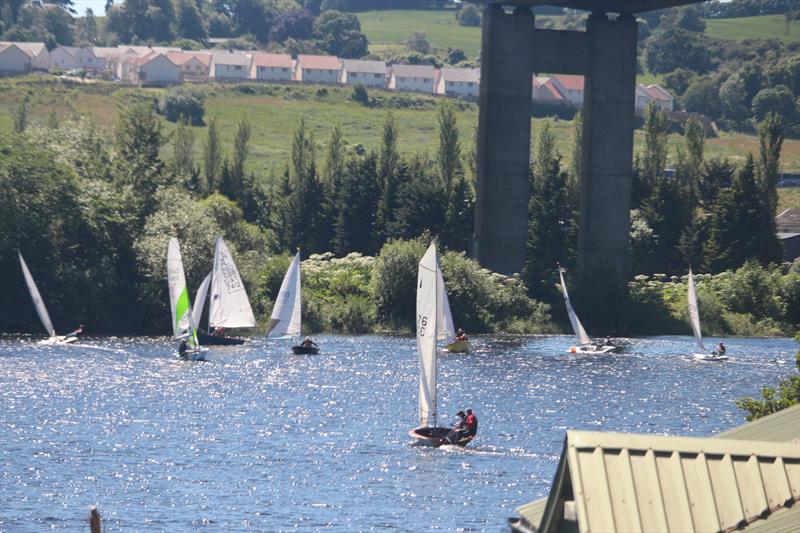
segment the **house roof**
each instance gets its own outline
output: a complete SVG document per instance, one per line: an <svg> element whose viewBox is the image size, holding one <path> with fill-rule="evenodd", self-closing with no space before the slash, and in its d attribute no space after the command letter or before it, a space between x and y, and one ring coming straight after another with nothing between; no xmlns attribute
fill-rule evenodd
<svg viewBox="0 0 800 533"><path fill-rule="evenodd" d="M777 231L783 233L800 233L800 209L796 208L789 208L779 214L776 218Z"/></svg>
<svg viewBox="0 0 800 533"><path fill-rule="evenodd" d="M141 67L151 62L162 58L177 68L179 65L170 59L167 54L152 52L144 56L138 58L134 60L137 65Z"/></svg>
<svg viewBox="0 0 800 533"><path fill-rule="evenodd" d="M642 96L646 97L649 99L655 98L653 96L647 89L644 85L638 84L637 84L635 88L636 97L637 96Z"/></svg>
<svg viewBox="0 0 800 533"><path fill-rule="evenodd" d="M656 84L652 84L647 86L648 92L655 98L659 100L663 100L670 101L674 99L672 95L666 90L660 86Z"/></svg>
<svg viewBox="0 0 800 533"><path fill-rule="evenodd" d="M35 57L42 53L46 51L46 45L42 42L12 42L4 41L0 43L0 50L12 45L14 45L28 55L32 57Z"/></svg>
<svg viewBox="0 0 800 533"><path fill-rule="evenodd" d="M577 75L571 75L557 74L552 76L561 86L568 90L580 91L584 91L584 77Z"/></svg>
<svg viewBox="0 0 800 533"><path fill-rule="evenodd" d="M409 78L407 77L424 78L436 78L436 69L431 65L412 65L396 64L392 66L392 71L395 77L402 77Z"/></svg>
<svg viewBox="0 0 800 533"><path fill-rule="evenodd" d="M291 56L287 54L268 53L260 52L254 52L252 56L253 60L253 66L258 67L266 67L287 68L291 69L293 65L293 61Z"/></svg>
<svg viewBox="0 0 800 533"><path fill-rule="evenodd" d="M64 52L71 56L76 57L80 50L80 48L78 47L59 45L56 49Z"/></svg>
<svg viewBox="0 0 800 533"><path fill-rule="evenodd" d="M211 60L211 54L207 53L193 52L169 52L165 55L168 59L177 65L182 65L187 62L195 59L202 63L206 67L210 66Z"/></svg>
<svg viewBox="0 0 800 533"><path fill-rule="evenodd" d="M117 47L92 47L91 49L95 56L100 57L106 58L107 57L111 57L120 55L120 49Z"/></svg>
<svg viewBox="0 0 800 533"><path fill-rule="evenodd" d="M250 56L237 51L226 51L224 52L212 52L213 62L216 64L250 66Z"/></svg>
<svg viewBox="0 0 800 533"><path fill-rule="evenodd" d="M344 70L348 72L370 73L375 74L386 74L388 69L386 63L382 61L369 60L365 60L343 59L342 61Z"/></svg>
<svg viewBox="0 0 800 533"><path fill-rule="evenodd" d="M338 70L342 67L339 58L334 56L318 55L306 55L300 54L298 57L298 67L302 69L325 70Z"/></svg>
<svg viewBox="0 0 800 533"><path fill-rule="evenodd" d="M561 530L563 512L573 507L563 505L564 500L574 500L574 515L577 520L577 531L621 530L628 531L729 531L741 529L751 532L793 532L800 519L800 404L722 433L712 439L569 431L550 497L523 505L516 510L524 520L522 528L512 523L514 530L536 527L540 533Z"/></svg>
<svg viewBox="0 0 800 533"><path fill-rule="evenodd" d="M464 82L479 83L480 77L478 70L471 68L463 68L445 67L441 69L441 77L447 82Z"/></svg>

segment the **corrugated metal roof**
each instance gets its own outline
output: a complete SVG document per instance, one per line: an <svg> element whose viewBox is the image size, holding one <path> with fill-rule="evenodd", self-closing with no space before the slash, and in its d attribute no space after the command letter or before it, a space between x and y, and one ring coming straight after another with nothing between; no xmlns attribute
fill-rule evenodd
<svg viewBox="0 0 800 533"><path fill-rule="evenodd" d="M614 433L568 431L556 483L548 501L540 528L542 532L558 531L564 527L565 501L573 500L578 529L582 532L603 531L730 531L759 520L770 513L800 501L800 442L794 443L676 437Z"/></svg>
<svg viewBox="0 0 800 533"><path fill-rule="evenodd" d="M726 439L751 440L786 442L800 440L800 404L798 404L769 415L720 433L715 437Z"/></svg>

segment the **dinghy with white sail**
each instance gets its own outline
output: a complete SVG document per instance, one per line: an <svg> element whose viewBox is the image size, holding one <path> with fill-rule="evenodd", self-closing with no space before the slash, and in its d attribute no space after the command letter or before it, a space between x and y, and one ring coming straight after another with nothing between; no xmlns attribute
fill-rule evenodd
<svg viewBox="0 0 800 533"><path fill-rule="evenodd" d="M169 240L167 258L167 272L171 314L174 337L182 342L178 354L183 359L200 361L205 359L204 349L200 346L197 336L197 329L192 312L183 266L179 244L177 239L173 237Z"/></svg>
<svg viewBox="0 0 800 533"><path fill-rule="evenodd" d="M699 311L697 303L696 293L694 279L692 271L690 266L688 277L688 287L687 291L688 309L690 322L699 353L692 353L694 359L709 361L724 361L728 359L728 356L715 353L708 354L703 342L700 322Z"/></svg>
<svg viewBox="0 0 800 533"><path fill-rule="evenodd" d="M252 328L257 324L242 280L229 249L221 236L216 238L214 264L210 279L210 298L208 324L208 334L199 333L199 338L202 344L227 345L244 344L244 339L224 335L224 330L232 328ZM202 306L205 300L205 293L203 298L195 302L195 307L200 306L199 314L202 315ZM196 316L196 324L199 324L199 316ZM202 295L198 289L198 297Z"/></svg>
<svg viewBox="0 0 800 533"><path fill-rule="evenodd" d="M268 327L267 338L272 339L278 339L295 338L301 335L302 298L301 289L300 252L296 252L282 281L273 309ZM319 348L314 345L293 345L292 352L299 355L312 355L319 353Z"/></svg>
<svg viewBox="0 0 800 533"><path fill-rule="evenodd" d="M41 322L50 337L38 342L38 344L47 345L64 345L77 341L76 335L72 334L64 336L58 336L56 333L48 312L33 278L21 253L22 252L18 252L19 258L25 281L36 310Z"/></svg>
<svg viewBox="0 0 800 533"><path fill-rule="evenodd" d="M457 340L452 314L441 268L437 272L437 295L440 318L439 323L443 325L440 333L444 336L438 339L445 339L447 343L444 349L448 352L453 353L465 353L469 351L470 347L469 342L465 340Z"/></svg>
<svg viewBox="0 0 800 533"><path fill-rule="evenodd" d="M570 322L574 333L580 344L577 346L573 346L568 349L568 353L577 354L606 354L614 351L618 348L612 345L603 343L599 344L593 342L586 332L572 306L568 293L565 281L564 274L565 269L559 268L560 283L565 304Z"/></svg>
<svg viewBox="0 0 800 533"><path fill-rule="evenodd" d="M416 333L419 362L419 387L418 412L420 426L410 431L409 435L417 439L418 443L433 446L441 446L451 428L437 426L437 340L443 340L454 334L452 322L443 306L446 301L446 291L439 266L439 260L435 242L430 245L419 264L417 283L416 314ZM454 444L465 445L472 440L474 436L465 436Z"/></svg>

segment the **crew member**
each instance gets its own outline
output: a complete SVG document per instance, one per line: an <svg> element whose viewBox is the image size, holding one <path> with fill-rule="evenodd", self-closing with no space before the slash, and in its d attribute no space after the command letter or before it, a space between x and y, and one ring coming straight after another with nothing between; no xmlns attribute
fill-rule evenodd
<svg viewBox="0 0 800 533"><path fill-rule="evenodd" d="M187 355L186 354L188 350L188 344L186 340L187 339L182 339L179 345L179 350L178 348L179 355L183 357Z"/></svg>
<svg viewBox="0 0 800 533"><path fill-rule="evenodd" d="M456 342L467 342L468 340L467 336L462 328L459 328L455 339Z"/></svg>
<svg viewBox="0 0 800 533"><path fill-rule="evenodd" d="M315 343L310 337L307 337L302 341L301 346L304 347L312 347L316 348L318 347Z"/></svg>
<svg viewBox="0 0 800 533"><path fill-rule="evenodd" d="M725 355L726 351L726 348L723 342L720 342L718 346L716 352L715 350L714 355L719 356Z"/></svg>
<svg viewBox="0 0 800 533"><path fill-rule="evenodd" d="M453 429L445 436L444 440L446 443L451 444L458 441L465 432L466 424L466 415L463 411L459 411L456 415L458 419L453 425Z"/></svg>
<svg viewBox="0 0 800 533"><path fill-rule="evenodd" d="M476 416L471 409L467 409L466 412L466 420L465 418L466 432L467 436L471 436L473 437L477 434L478 426L478 420Z"/></svg>

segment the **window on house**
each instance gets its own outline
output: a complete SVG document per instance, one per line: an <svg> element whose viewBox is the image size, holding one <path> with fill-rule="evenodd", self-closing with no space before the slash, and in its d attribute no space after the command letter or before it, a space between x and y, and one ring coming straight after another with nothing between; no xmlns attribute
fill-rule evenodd
<svg viewBox="0 0 800 533"><path fill-rule="evenodd" d="M240 65L236 65L235 68L235 70L239 71L242 70L242 66Z"/></svg>

